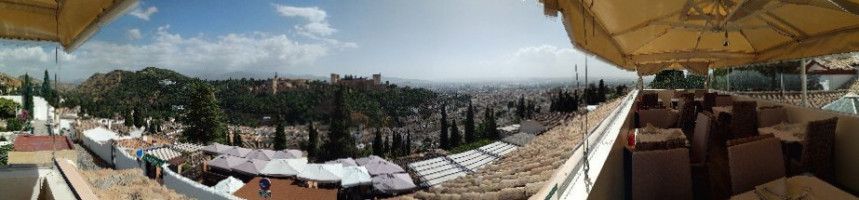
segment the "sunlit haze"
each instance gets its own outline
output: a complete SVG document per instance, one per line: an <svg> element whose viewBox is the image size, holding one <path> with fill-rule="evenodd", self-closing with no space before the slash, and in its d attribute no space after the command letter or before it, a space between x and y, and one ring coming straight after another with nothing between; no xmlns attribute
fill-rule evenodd
<svg viewBox="0 0 859 200"><path fill-rule="evenodd" d="M59 67L60 80L66 82L79 82L98 72L102 73L114 70L137 70L150 66L169 69L191 76L209 79L225 79L229 77L267 77L276 72L286 75L307 75L323 77L331 73L366 75L381 72L385 78L392 77L438 81L543 78L568 78L574 76L574 65L578 64L583 73L584 55L573 49L560 18L549 18L542 14L542 6L535 1L506 0L382 1L193 1L142 1L136 9L100 30L95 37L70 54L60 52L58 66L54 62L54 44L20 42L0 43L0 71L16 76L24 73L37 74L46 69L54 71ZM634 77L634 73L620 70L602 62L594 62L591 57L590 77Z"/></svg>

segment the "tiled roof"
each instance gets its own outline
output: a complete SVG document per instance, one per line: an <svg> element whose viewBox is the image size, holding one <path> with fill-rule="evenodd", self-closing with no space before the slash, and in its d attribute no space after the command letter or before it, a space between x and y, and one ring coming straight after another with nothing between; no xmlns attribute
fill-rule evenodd
<svg viewBox="0 0 859 200"><path fill-rule="evenodd" d="M156 157L164 161L167 161L180 156L182 155L181 153L173 150L169 148L159 148L155 149L147 150L145 153Z"/></svg>
<svg viewBox="0 0 859 200"><path fill-rule="evenodd" d="M767 100L777 102L790 104L800 106L802 103L802 97L801 93L797 92L786 92L783 96L781 92L733 92L733 94L738 95ZM820 108L844 96L848 92L845 90L839 90L835 91L814 91L808 93L808 97L809 107Z"/></svg>
<svg viewBox="0 0 859 200"><path fill-rule="evenodd" d="M15 139L13 151L21 151L25 152L40 151L65 150L73 150L74 146L70 139L65 136L44 136L22 135L24 136L19 136Z"/></svg>

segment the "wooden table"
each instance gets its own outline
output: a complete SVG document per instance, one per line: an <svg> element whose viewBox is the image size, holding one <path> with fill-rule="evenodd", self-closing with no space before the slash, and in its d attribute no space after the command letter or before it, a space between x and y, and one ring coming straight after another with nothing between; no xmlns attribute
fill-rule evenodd
<svg viewBox="0 0 859 200"><path fill-rule="evenodd" d="M788 199L804 199L800 197L808 197L806 199L859 199L858 198L831 185L815 177L807 176L795 176L790 178L782 178L757 186L755 190L750 191L731 197L732 200L747 200L770 199L783 199L778 196L785 197L791 197Z"/></svg>

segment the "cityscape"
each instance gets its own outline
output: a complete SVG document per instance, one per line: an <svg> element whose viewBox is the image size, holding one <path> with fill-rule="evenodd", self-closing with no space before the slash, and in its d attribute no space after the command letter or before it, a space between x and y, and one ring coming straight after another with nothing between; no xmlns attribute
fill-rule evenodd
<svg viewBox="0 0 859 200"><path fill-rule="evenodd" d="M636 2L571 0L507 1L272 1L258 2L200 1L164 2L142 0L52 1L0 1L0 62L0 191L6 199L476 199L499 200L528 199L858 199L859 108L859 3L847 1L750 1L728 0Z"/></svg>

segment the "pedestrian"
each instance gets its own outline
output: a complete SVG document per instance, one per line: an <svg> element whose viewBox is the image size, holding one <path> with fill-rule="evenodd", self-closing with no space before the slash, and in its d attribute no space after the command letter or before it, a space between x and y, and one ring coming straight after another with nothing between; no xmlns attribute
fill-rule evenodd
<svg viewBox="0 0 859 200"><path fill-rule="evenodd" d="M258 193L259 196L267 200L269 200L271 197L271 191L270 189L272 184L269 178L263 178L259 181L260 189Z"/></svg>

